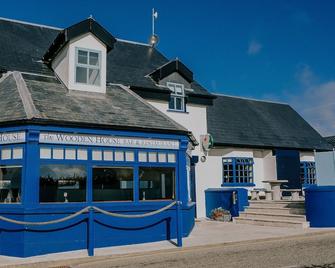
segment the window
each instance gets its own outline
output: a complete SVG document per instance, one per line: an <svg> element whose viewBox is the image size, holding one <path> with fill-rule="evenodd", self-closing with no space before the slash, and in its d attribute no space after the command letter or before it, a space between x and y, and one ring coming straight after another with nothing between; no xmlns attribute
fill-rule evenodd
<svg viewBox="0 0 335 268"><path fill-rule="evenodd" d="M227 184L231 183L236 184L253 184L253 159L251 158L223 158L223 184Z"/></svg>
<svg viewBox="0 0 335 268"><path fill-rule="evenodd" d="M75 81L78 83L88 84L89 85L100 86L100 72L101 52L82 49L77 48L76 51L76 74Z"/></svg>
<svg viewBox="0 0 335 268"><path fill-rule="evenodd" d="M87 174L85 166L67 165L41 165L40 170L40 202L82 202L86 201L86 186Z"/></svg>
<svg viewBox="0 0 335 268"><path fill-rule="evenodd" d="M93 170L93 201L133 201L133 168L123 167L94 167Z"/></svg>
<svg viewBox="0 0 335 268"><path fill-rule="evenodd" d="M140 191L139 196L140 200L154 200L175 199L175 168L151 167L139 167L139 175Z"/></svg>
<svg viewBox="0 0 335 268"><path fill-rule="evenodd" d="M0 169L0 203L20 203L21 201L21 183L22 171L22 167L8 166L1 166Z"/></svg>
<svg viewBox="0 0 335 268"><path fill-rule="evenodd" d="M315 162L307 161L305 161L300 163L300 176L302 184L306 184L308 185L312 184L316 184L316 178L315 173L316 175L315 168Z"/></svg>
<svg viewBox="0 0 335 268"><path fill-rule="evenodd" d="M180 84L172 83L167 83L168 88L171 90L171 94L170 98L169 107L170 110L181 111L185 112L185 98L184 85Z"/></svg>

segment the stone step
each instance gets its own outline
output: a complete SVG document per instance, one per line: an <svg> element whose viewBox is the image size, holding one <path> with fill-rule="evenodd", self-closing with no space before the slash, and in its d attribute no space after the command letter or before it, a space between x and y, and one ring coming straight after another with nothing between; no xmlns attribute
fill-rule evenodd
<svg viewBox="0 0 335 268"><path fill-rule="evenodd" d="M286 221L291 221L306 222L306 217L305 215L301 215L283 214L266 213L262 212L249 212L249 210L248 210L244 212L241 212L239 217L241 218L248 219L267 219L271 220L272 219Z"/></svg>
<svg viewBox="0 0 335 268"><path fill-rule="evenodd" d="M271 207L246 207L246 211L250 212L259 213L281 214L290 215L305 215L305 208L289 208Z"/></svg>
<svg viewBox="0 0 335 268"><path fill-rule="evenodd" d="M280 227L299 228L308 228L309 226L309 222L302 222L290 220L280 220L270 219L272 220L261 218L257 219L253 219L243 218L238 217L233 219L233 222L239 224L247 224L256 225L267 226Z"/></svg>
<svg viewBox="0 0 335 268"><path fill-rule="evenodd" d="M305 205L304 201L249 201L249 207L260 207L265 208L269 207L274 208L272 207L283 208L304 208L305 206Z"/></svg>

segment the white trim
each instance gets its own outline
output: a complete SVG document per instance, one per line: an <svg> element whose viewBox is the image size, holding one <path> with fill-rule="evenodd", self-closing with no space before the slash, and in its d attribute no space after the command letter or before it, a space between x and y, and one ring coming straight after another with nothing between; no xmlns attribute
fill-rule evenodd
<svg viewBox="0 0 335 268"><path fill-rule="evenodd" d="M51 26L40 24L28 22L19 20L6 18L2 17L0 17L0 21L1 20L12 22L23 24L27 25L40 27L52 29L57 30L63 30L62 28Z"/></svg>
<svg viewBox="0 0 335 268"><path fill-rule="evenodd" d="M117 41L122 42L133 44L146 46L151 47L151 46L150 44L134 41L128 40L117 38L116 39Z"/></svg>
<svg viewBox="0 0 335 268"><path fill-rule="evenodd" d="M289 103L282 102L276 101L264 100L252 98L237 96L224 94L218 93L210 93L213 95L226 97L230 97L240 99L256 101L261 102L271 103L280 104L289 105Z"/></svg>

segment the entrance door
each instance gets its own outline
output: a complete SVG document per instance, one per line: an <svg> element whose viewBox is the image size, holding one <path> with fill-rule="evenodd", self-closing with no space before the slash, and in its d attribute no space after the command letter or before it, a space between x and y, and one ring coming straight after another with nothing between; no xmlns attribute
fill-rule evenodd
<svg viewBox="0 0 335 268"><path fill-rule="evenodd" d="M300 158L299 151L293 150L276 150L276 158L277 172L277 176L278 180L288 180L288 183L282 184L281 188L292 189L301 189L302 187L300 177Z"/></svg>
<svg viewBox="0 0 335 268"><path fill-rule="evenodd" d="M191 201L196 203L196 173L195 171L196 163L198 163L198 156L192 156L191 160L190 175L190 187L191 197ZM197 210L195 207L195 217L197 212Z"/></svg>

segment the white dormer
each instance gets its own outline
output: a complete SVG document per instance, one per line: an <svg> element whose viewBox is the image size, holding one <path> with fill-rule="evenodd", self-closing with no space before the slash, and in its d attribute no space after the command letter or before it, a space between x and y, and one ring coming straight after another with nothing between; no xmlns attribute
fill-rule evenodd
<svg viewBox="0 0 335 268"><path fill-rule="evenodd" d="M100 93L106 93L106 78L107 68L106 70L107 53L113 46L115 39L103 28L92 19L88 19L64 30L59 34L44 57L44 61L50 64L55 73L63 83L69 90L76 90Z"/></svg>

